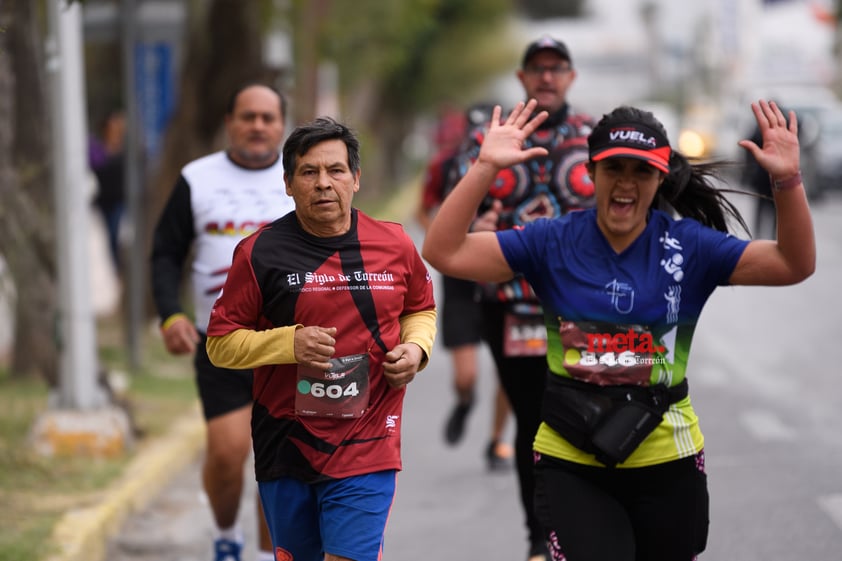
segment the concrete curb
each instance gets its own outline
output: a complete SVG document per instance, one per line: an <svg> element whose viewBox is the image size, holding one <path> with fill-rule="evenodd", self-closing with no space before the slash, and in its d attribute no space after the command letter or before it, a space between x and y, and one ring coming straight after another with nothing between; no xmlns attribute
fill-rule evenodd
<svg viewBox="0 0 842 561"><path fill-rule="evenodd" d="M103 500L95 505L67 512L55 526L51 540L54 550L45 561L104 561L108 540L117 533L128 514L142 508L161 491L170 480L190 463L205 446L205 424L197 403L189 412L175 422L167 434L150 442L140 450L126 468L122 476L102 493Z"/></svg>

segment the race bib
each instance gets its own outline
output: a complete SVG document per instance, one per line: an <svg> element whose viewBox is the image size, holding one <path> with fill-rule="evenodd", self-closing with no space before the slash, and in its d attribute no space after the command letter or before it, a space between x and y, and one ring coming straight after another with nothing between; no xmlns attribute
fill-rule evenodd
<svg viewBox="0 0 842 561"><path fill-rule="evenodd" d="M365 412L369 402L369 358L367 354L359 354L330 359L331 368L327 370L319 370L302 365L297 366L297 387L295 404L296 414L300 416L309 416L343 418L358 418Z"/></svg>
<svg viewBox="0 0 842 561"><path fill-rule="evenodd" d="M528 305L514 307L505 313L504 320L503 351L505 356L509 357L528 356L545 356L547 350L546 329L540 307Z"/></svg>
<svg viewBox="0 0 842 561"><path fill-rule="evenodd" d="M600 385L633 384L646 386L650 384L653 364L664 362L664 348L645 327L637 325L627 325L604 322L584 322L563 321L560 317L559 334L564 350L564 367L573 378Z"/></svg>

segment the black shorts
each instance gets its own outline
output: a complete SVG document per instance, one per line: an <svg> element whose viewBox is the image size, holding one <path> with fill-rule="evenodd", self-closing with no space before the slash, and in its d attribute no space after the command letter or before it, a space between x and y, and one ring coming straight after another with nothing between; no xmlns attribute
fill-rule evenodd
<svg viewBox="0 0 842 561"><path fill-rule="evenodd" d="M199 332L200 338L194 358L194 364L197 388L206 420L225 414L250 404L253 400L252 394L253 370L238 370L219 368L212 364L207 354L206 346L207 336Z"/></svg>
<svg viewBox="0 0 842 561"><path fill-rule="evenodd" d="M694 456L644 468L607 468L583 465L543 456L535 463L535 513L545 529L548 542L557 553L572 561L692 561L706 546L709 516L707 482L704 470L704 456L701 452Z"/></svg>
<svg viewBox="0 0 842 561"><path fill-rule="evenodd" d="M443 290L442 313L441 319L443 344L445 348L449 349L470 344L479 344L481 340L481 310L477 297L476 286L474 282L450 277L442 275Z"/></svg>

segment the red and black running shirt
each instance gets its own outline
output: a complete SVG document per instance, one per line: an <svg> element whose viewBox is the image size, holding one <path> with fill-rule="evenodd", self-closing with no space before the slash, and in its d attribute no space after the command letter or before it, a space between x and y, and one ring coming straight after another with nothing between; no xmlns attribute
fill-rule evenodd
<svg viewBox="0 0 842 561"><path fill-rule="evenodd" d="M382 368L385 353L400 343L399 317L435 308L431 277L415 246L400 224L376 220L353 208L351 229L345 235L323 238L310 235L301 228L293 211L240 242L236 249L227 282L214 307L207 335L220 337L239 329L261 330L290 325L337 327L335 357L368 354L370 401L364 415L352 419L300 416L294 414L298 364L274 364L254 369L252 434L254 443L256 477L260 482L288 475L309 482L400 468L400 428L405 388L393 389L387 385Z"/></svg>

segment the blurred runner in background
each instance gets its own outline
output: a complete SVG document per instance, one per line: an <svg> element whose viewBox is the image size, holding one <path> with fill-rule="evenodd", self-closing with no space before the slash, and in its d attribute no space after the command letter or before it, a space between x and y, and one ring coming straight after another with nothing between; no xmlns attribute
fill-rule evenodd
<svg viewBox="0 0 842 561"><path fill-rule="evenodd" d="M452 362L453 384L456 401L446 421L444 433L445 441L452 446L458 444L463 438L468 417L474 405L479 367L479 354L482 338L478 288L476 283L442 275L442 297L440 303L443 347L450 352ZM420 204L415 218L425 230L442 200L453 186L454 168L459 147L465 138L468 127L485 123L490 115L491 105L478 104L465 111L450 107L444 109L435 134L436 152L427 167L422 188ZM485 453L488 469L493 472L511 468L512 447L502 440L510 411L508 399L497 381L490 438Z"/></svg>

